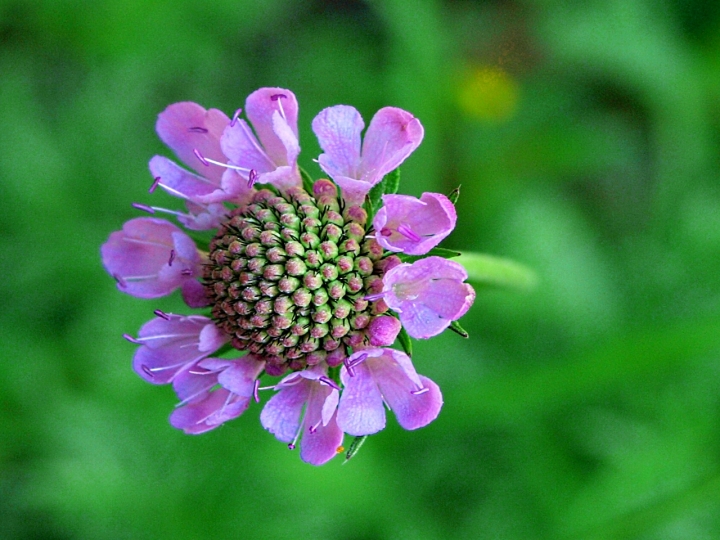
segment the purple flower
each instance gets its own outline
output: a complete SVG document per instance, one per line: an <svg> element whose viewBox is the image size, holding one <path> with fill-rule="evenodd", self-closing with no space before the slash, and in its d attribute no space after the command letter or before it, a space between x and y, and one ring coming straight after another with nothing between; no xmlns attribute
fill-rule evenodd
<svg viewBox="0 0 720 540"><path fill-rule="evenodd" d="M347 359L340 375L344 388L339 402L337 420L338 424L343 431L351 435L358 436L373 434L383 429L386 423L384 404L394 412L399 424L405 429L412 430L425 426L434 420L438 415L443 402L439 388L433 381L417 374L409 357L402 352L393 349L371 348L356 352Z"/></svg>
<svg viewBox="0 0 720 540"><path fill-rule="evenodd" d="M157 317L143 325L137 338L126 337L131 341L142 345L136 351L133 361L133 368L143 379L154 384L166 384L172 382L175 377L198 361L207 357L229 341L229 337L218 328L211 319L200 316L183 316L157 312Z"/></svg>
<svg viewBox="0 0 720 540"><path fill-rule="evenodd" d="M231 200L246 200L252 191L237 171L226 166L227 159L221 148L220 139L231 121L224 113L215 109L206 110L199 105L191 102L181 102L170 105L159 115L156 126L156 131L163 142L174 151L180 160L201 174L194 174L182 168L164 156L154 156L149 163L150 171L156 179L156 185L161 187L171 194L195 203L203 205Z"/></svg>
<svg viewBox="0 0 720 540"><path fill-rule="evenodd" d="M265 366L264 360L250 354L235 360L228 360L209 358L200 362L191 369L181 372L173 382L173 387L181 401L180 405L170 416L170 424L188 434L199 434L213 429L223 423L237 417L247 409L254 394L255 382Z"/></svg>
<svg viewBox="0 0 720 540"><path fill-rule="evenodd" d="M262 88L252 93L247 99L245 111L257 135L256 137L246 121L237 118L226 128L221 140L221 146L224 153L242 177L250 184L254 182L272 184L281 188L285 188L300 185L301 181L297 164L297 158L300 151L297 126L298 105L294 94L288 90L280 88Z"/></svg>
<svg viewBox="0 0 720 540"><path fill-rule="evenodd" d="M383 195L383 205L378 211L373 221L377 241L385 249L396 252L401 252L412 255L421 255L426 253L441 242L455 227L457 216L455 208L451 201L444 195L436 193L423 193L420 199L405 195Z"/></svg>
<svg viewBox="0 0 720 540"><path fill-rule="evenodd" d="M475 292L471 286L463 282L468 276L464 268L456 262L439 257L432 256L417 261L411 264L405 263L393 267L383 276L383 298L389 308L398 313L402 324L410 336L417 338L427 338L437 335L449 326L451 322L463 316L475 300Z"/></svg>
<svg viewBox="0 0 720 540"><path fill-rule="evenodd" d="M101 249L103 263L108 272L116 279L119 290L140 298L155 298L168 295L180 286L191 306L197 307L197 292L200 285L196 278L201 275L202 260L192 239L174 225L162 219L143 217L133 219L125 223L122 230L113 232Z"/></svg>
<svg viewBox="0 0 720 540"><path fill-rule="evenodd" d="M424 132L421 124L413 115L399 108L387 107L380 109L373 118L368 128L361 146L361 133L364 127L364 123L358 111L350 106L339 105L322 110L313 120L312 127L324 152L318 159L320 166L342 189L344 198L350 203L357 204L362 203L365 196L375 184L382 180L383 176L398 167L417 147L422 140Z"/></svg>
<svg viewBox="0 0 720 540"><path fill-rule="evenodd" d="M267 402L260 417L263 427L275 435L278 440L289 444L290 449L294 448L297 441L302 436L300 443L300 455L302 460L314 465L322 465L336 455L343 439L343 433L336 423L336 412L340 388L326 376L326 365L318 365L285 377L276 387L280 391Z"/></svg>

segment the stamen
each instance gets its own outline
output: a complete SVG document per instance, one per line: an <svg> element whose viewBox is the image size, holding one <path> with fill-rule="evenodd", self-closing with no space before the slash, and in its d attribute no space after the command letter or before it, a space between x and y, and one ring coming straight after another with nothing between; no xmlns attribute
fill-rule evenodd
<svg viewBox="0 0 720 540"><path fill-rule="evenodd" d="M156 176L153 183L149 189L149 193L153 193L155 191L159 184L161 180L161 178L160 176Z"/></svg>
<svg viewBox="0 0 720 540"><path fill-rule="evenodd" d="M414 395L420 395L425 393L429 391L429 389L428 387L424 387L417 390L412 390L410 393Z"/></svg>
<svg viewBox="0 0 720 540"><path fill-rule="evenodd" d="M363 299L370 302L379 300L385 296L386 292L381 292L379 293L375 293L368 295L366 295Z"/></svg>
<svg viewBox="0 0 720 540"><path fill-rule="evenodd" d="M303 417L300 422L298 429L293 439L288 445L289 450L294 450L296 447L297 442L299 439L301 435L304 422L304 417Z"/></svg>
<svg viewBox="0 0 720 540"><path fill-rule="evenodd" d="M413 242L417 242L421 240L421 237L411 229L409 225L403 223L398 226L397 230L401 234Z"/></svg>
<svg viewBox="0 0 720 540"><path fill-rule="evenodd" d="M132 206L137 209L152 214L156 213L155 212L155 210L151 207L147 205L139 203L132 203Z"/></svg>
<svg viewBox="0 0 720 540"><path fill-rule="evenodd" d="M170 315L167 314L161 310L158 309L153 312L157 317L158 317L163 319L167 321L170 321L171 319Z"/></svg>
<svg viewBox="0 0 720 540"><path fill-rule="evenodd" d="M253 186L256 182L259 176L256 170L255 169L251 169L248 176L248 182L247 184L248 188L252 188Z"/></svg>
<svg viewBox="0 0 720 540"><path fill-rule="evenodd" d="M348 358L346 358L343 362L346 369L350 377L354 377L355 373L350 363Z"/></svg>
<svg viewBox="0 0 720 540"><path fill-rule="evenodd" d="M152 371L147 365L143 364L141 366L142 371L151 378L154 378L154 373L153 375Z"/></svg>
<svg viewBox="0 0 720 540"><path fill-rule="evenodd" d="M383 236L388 237L392 235L392 230L386 227L385 227L381 229L380 234Z"/></svg>
<svg viewBox="0 0 720 540"><path fill-rule="evenodd" d="M360 353L352 362L349 362L349 365L351 368L356 366L364 361L368 358L368 354L364 353Z"/></svg>
<svg viewBox="0 0 720 540"><path fill-rule="evenodd" d="M126 333L122 337L128 341L135 344L139 344L142 342L141 341Z"/></svg>
<svg viewBox="0 0 720 540"><path fill-rule="evenodd" d="M127 284L125 280L120 275L116 274L112 274L113 279L114 278L121 288L126 288Z"/></svg>
<svg viewBox="0 0 720 540"><path fill-rule="evenodd" d="M260 381L256 379L254 385L253 392L253 396L256 403L259 403L259 389Z"/></svg>
<svg viewBox="0 0 720 540"><path fill-rule="evenodd" d="M196 149L194 149L193 152L197 158L201 161L203 165L208 166L211 164L230 169L236 170L248 175L251 170L246 168L221 162L205 157Z"/></svg>
<svg viewBox="0 0 720 540"><path fill-rule="evenodd" d="M198 159L200 160L203 165L207 166L211 165L210 164L202 155L198 149L193 149L193 152Z"/></svg>
<svg viewBox="0 0 720 540"><path fill-rule="evenodd" d="M191 269L186 268L181 271L181 275L185 276L189 276L188 277L193 275L193 273Z"/></svg>
<svg viewBox="0 0 720 540"><path fill-rule="evenodd" d="M175 250L171 248L170 253L170 254L168 262L168 266L170 266L171 267L174 260L175 260L176 254Z"/></svg>
<svg viewBox="0 0 720 540"><path fill-rule="evenodd" d="M318 379L318 381L338 391L342 390L341 389L337 384L337 383L328 377L327 376L323 376Z"/></svg>
<svg viewBox="0 0 720 540"><path fill-rule="evenodd" d="M284 110L282 106L281 98L286 99L287 99L287 96L283 94L276 94L271 96L271 100L278 103L279 111L282 117L287 121L287 119Z"/></svg>
<svg viewBox="0 0 720 540"><path fill-rule="evenodd" d="M188 127L188 132L197 133L201 133L203 134L208 133L208 129L207 129L203 127L190 127L189 129Z"/></svg>
<svg viewBox="0 0 720 540"><path fill-rule="evenodd" d="M235 112L230 123L230 127L233 127L236 123L238 119L238 118L242 111L242 108L240 108L235 111Z"/></svg>

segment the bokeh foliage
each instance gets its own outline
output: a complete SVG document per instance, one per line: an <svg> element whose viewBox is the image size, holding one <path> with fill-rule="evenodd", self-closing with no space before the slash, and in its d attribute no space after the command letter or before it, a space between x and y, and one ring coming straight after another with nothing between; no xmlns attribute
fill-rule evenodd
<svg viewBox="0 0 720 540"><path fill-rule="evenodd" d="M720 134L720 4L711 0L470 1L466 0L220 0L210 3L188 0L0 0L0 233L2 281L0 400L0 536L4 539L310 538L315 539L712 539L720 537ZM448 191L462 183L458 229L445 245L513 258L535 268L542 281L532 294L479 287L477 303L463 322L470 340L451 334L414 345L416 369L441 384L446 403L438 420L418 432L406 433L394 424L368 441L353 462L313 469L259 427L257 406L227 426L200 437L184 436L166 424L174 399L170 389L147 386L129 370L133 346L119 337L136 331L156 308L183 313L178 297L149 302L122 296L100 266L99 244L133 214L132 201L177 204L161 194L149 196L148 158L166 152L152 130L157 113L173 101L191 100L232 113L259 86L291 87L300 101L301 164L316 175L318 146L308 126L320 108L339 103L355 104L367 121L380 106L395 105L412 111L426 127L426 140L404 166L402 192Z"/></svg>

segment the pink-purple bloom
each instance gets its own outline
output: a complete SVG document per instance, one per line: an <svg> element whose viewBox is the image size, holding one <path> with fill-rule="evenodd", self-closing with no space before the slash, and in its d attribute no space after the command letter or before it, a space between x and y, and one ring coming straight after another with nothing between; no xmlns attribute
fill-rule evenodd
<svg viewBox="0 0 720 540"><path fill-rule="evenodd" d="M386 195L382 197L383 205L378 211L373 221L378 243L384 248L390 251L405 253L411 255L422 255L427 253L451 233L455 226L457 218L455 207L446 196L436 193L423 193L420 199L405 195Z"/></svg>
<svg viewBox="0 0 720 540"><path fill-rule="evenodd" d="M404 353L394 349L378 348L362 349L350 356L341 370L340 376L344 387L338 407L338 424L343 431L351 435L359 436L373 434L385 428L386 420L384 404L394 413L398 422L405 429L412 430L423 427L433 421L438 415L443 403L442 396L438 386L428 378L417 374L410 358Z"/></svg>
<svg viewBox="0 0 720 540"><path fill-rule="evenodd" d="M260 415L262 426L291 448L299 447L301 460L319 466L341 452L344 433L362 437L382 430L386 423L384 406L390 409L404 429L418 429L435 420L442 406L442 396L435 382L417 374L408 355L392 348L404 326L409 336L423 338L438 334L467 311L475 296L462 266L440 257L427 257L408 265L401 257L426 254L455 228L456 209L446 196L427 192L420 198L388 194L372 220L367 215L376 209L364 204L367 193L410 155L423 139L423 126L410 112L388 106L377 112L361 140L364 123L356 109L342 104L319 112L312 124L323 151L317 163L333 180L321 179L304 188L298 164L298 105L294 93L282 88L260 88L246 99L243 120L239 109L233 116L189 102L172 104L158 116L157 133L191 171L160 155L151 158L152 192L159 187L184 201L185 212L136 203L132 206L153 216L129 219L120 231L112 232L101 249L103 264L121 291L139 298L154 299L180 291L189 308L205 308L202 315L178 315L155 310L155 317L141 327L137 337L124 336L137 345L132 364L136 373L151 384L172 384L180 402L169 418L171 425L189 434L201 434L239 416L264 394L259 377L281 377ZM177 225L154 216L158 212L173 217L189 231L213 231L213 239L199 245ZM401 334L400 344L407 347L407 335Z"/></svg>
<svg viewBox="0 0 720 540"><path fill-rule="evenodd" d="M464 282L468 276L466 271L459 263L439 257L431 256L417 261L411 264L403 263L390 269L383 278L383 299L390 308L398 313L401 323L411 337L424 339L437 335L447 328L451 323L464 315L472 304L475 297L474 289L468 284Z"/></svg>
<svg viewBox="0 0 720 540"><path fill-rule="evenodd" d="M319 156L318 161L321 167L340 187L346 200L352 202L361 202L373 186L382 180L385 175L395 169L415 150L422 140L425 131L418 119L406 111L393 107L386 107L379 110L372 119L361 144L361 133L364 127L364 122L359 112L351 106L337 105L323 110L313 119L312 126L324 153Z"/></svg>

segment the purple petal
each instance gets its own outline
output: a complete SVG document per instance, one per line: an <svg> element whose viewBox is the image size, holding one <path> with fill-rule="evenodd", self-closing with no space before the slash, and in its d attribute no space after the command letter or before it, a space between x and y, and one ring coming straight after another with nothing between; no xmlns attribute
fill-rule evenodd
<svg viewBox="0 0 720 540"><path fill-rule="evenodd" d="M230 159L231 163L247 170L247 173L242 171L242 175L247 183L249 170L254 170L260 173L269 172L275 169L276 165L262 147L253 133L249 125L243 120L238 120L235 124L226 128L221 139L221 146L226 156Z"/></svg>
<svg viewBox="0 0 720 540"><path fill-rule="evenodd" d="M281 388L265 405L260 416L261 423L265 429L274 434L279 441L287 443L292 442L298 431L303 407L309 394L311 383L303 380L294 385Z"/></svg>
<svg viewBox="0 0 720 540"><path fill-rule="evenodd" d="M206 110L199 105L191 102L180 102L168 106L158 117L156 125L156 131L165 144L172 149L183 162L218 185L225 168L215 165L206 166L200 163L193 151L197 149L204 157L224 163L226 159L220 147L220 141L223 131L230 121L228 117L220 111L215 109Z"/></svg>
<svg viewBox="0 0 720 540"><path fill-rule="evenodd" d="M340 398L338 409L337 422L341 430L353 436L369 435L384 429L386 422L382 396L367 366L364 361L353 368L354 376L348 374L346 367L341 368L341 378L344 388Z"/></svg>
<svg viewBox="0 0 720 540"><path fill-rule="evenodd" d="M172 381L173 388L176 394L183 404L197 403L202 401L207 398L213 387L217 385L217 373L212 371L205 370L196 365L188 369L181 371Z"/></svg>
<svg viewBox="0 0 720 540"><path fill-rule="evenodd" d="M249 354L241 358L228 362L228 366L218 376L218 383L234 394L244 398L250 399L253 395L255 381L264 368L266 364L254 355ZM206 365L201 362L201 366Z"/></svg>
<svg viewBox="0 0 720 540"><path fill-rule="evenodd" d="M425 426L434 420L439 414L443 401L439 387L431 380L423 376L419 376L423 388L428 390L413 394L412 390L418 391L418 389L410 389L406 386L387 384L386 379L382 379L380 384L383 395L396 417L401 427L408 430L414 430Z"/></svg>
<svg viewBox="0 0 720 540"><path fill-rule="evenodd" d="M298 138L297 124L298 104L295 96L290 90L279 88L262 88L247 96L245 111L265 151L272 162L277 165L290 165L288 158L289 151L285 132L282 137L276 132L273 122L273 117L276 112L284 119L290 132L294 135L295 142Z"/></svg>
<svg viewBox="0 0 720 540"><path fill-rule="evenodd" d="M206 395L204 400L183 406L174 410L170 417L170 424L188 434L198 434L206 432L231 419L235 418L244 412L249 405L249 400L237 398L226 390L220 389Z"/></svg>
<svg viewBox="0 0 720 540"><path fill-rule="evenodd" d="M217 229L226 218L228 211L226 207L220 203L202 204L194 202L190 200L186 200L186 206L188 210L188 214L178 215L178 221L188 229L193 230L206 230Z"/></svg>
<svg viewBox="0 0 720 540"><path fill-rule="evenodd" d="M358 178L374 185L381 180L383 176L396 168L415 150L422 140L424 132L421 123L410 113L401 109L392 107L386 107L379 110L372 119L364 138L362 149L362 160Z"/></svg>
<svg viewBox="0 0 720 540"><path fill-rule="evenodd" d="M193 241L176 226L162 219L150 218L136 218L125 223L122 230L112 233L101 249L103 263L107 271L117 279L119 290L140 298L156 298L170 294L187 280L199 275L201 262ZM190 274L183 273L184 270L190 270Z"/></svg>
<svg viewBox="0 0 720 540"><path fill-rule="evenodd" d="M337 391L324 386L323 388L316 388L308 402L306 416L304 422L304 430L301 442L300 456L303 461L318 466L324 464L338 454L337 450L341 446L343 438L343 432L339 427L336 421L335 409L327 422L321 420L322 412L330 395L337 395ZM310 433L309 426L318 426ZM317 387L318 383L314 383Z"/></svg>
<svg viewBox="0 0 720 540"><path fill-rule="evenodd" d="M373 220L373 224L376 231L383 231L375 236L379 244L387 250L415 255L425 254L447 237L454 228L457 218L455 207L449 199L443 195L435 193L424 193L420 199L404 195L383 195L383 204ZM403 232L403 227L409 229L416 237Z"/></svg>
<svg viewBox="0 0 720 540"><path fill-rule="evenodd" d="M321 168L337 182L337 177L344 177L359 180L359 176L361 141L361 133L364 127L364 123L358 111L354 107L343 105L338 105L323 110L313 119L312 128L317 137L323 152L318 159Z"/></svg>
<svg viewBox="0 0 720 540"><path fill-rule="evenodd" d="M228 336L217 327L214 323L204 325L201 330L198 339L198 350L204 352L212 351L214 352L224 345L228 340Z"/></svg>
<svg viewBox="0 0 720 540"><path fill-rule="evenodd" d="M204 286L199 282L193 279L184 281L181 288L184 302L191 308L199 308L208 306L211 303L206 294Z"/></svg>

